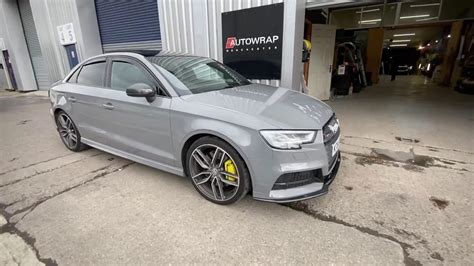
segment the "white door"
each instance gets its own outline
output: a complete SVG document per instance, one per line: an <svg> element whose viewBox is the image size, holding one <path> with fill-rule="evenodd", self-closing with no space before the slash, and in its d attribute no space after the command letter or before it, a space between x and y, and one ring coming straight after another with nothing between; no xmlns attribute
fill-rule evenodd
<svg viewBox="0 0 474 266"><path fill-rule="evenodd" d="M316 24L312 24L312 34L311 41L312 47L311 51L308 75L308 94L320 100L328 100L330 97L331 76L335 44L336 27L332 25Z"/></svg>

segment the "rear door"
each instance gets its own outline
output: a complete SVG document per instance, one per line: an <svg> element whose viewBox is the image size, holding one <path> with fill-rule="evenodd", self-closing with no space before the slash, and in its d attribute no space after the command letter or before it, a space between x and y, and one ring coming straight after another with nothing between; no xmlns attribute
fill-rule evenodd
<svg viewBox="0 0 474 266"><path fill-rule="evenodd" d="M104 91L106 71L106 58L101 58L85 63L78 72L73 75L68 82L71 83L75 83L74 90L70 90L67 95L72 107L72 117L81 134L81 137L98 143L105 144L105 131L103 127L106 123L104 113L104 109L102 105L104 95Z"/></svg>
<svg viewBox="0 0 474 266"><path fill-rule="evenodd" d="M169 108L171 103L171 98L166 95L152 73L143 65L137 60L127 57L113 57L109 59L109 70L107 76L107 83L108 99L103 101L102 104L107 107L105 117L107 121L107 143L113 148L133 154L152 161L172 165L174 164L174 160L171 137ZM131 97L126 95L126 89L136 83L145 83L157 90L158 94L155 100L149 103L145 97Z"/></svg>

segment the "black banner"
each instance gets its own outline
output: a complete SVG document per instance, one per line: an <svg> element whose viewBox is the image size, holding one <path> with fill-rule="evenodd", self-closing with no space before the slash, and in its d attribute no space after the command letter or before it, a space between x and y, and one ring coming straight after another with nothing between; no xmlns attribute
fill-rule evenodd
<svg viewBox="0 0 474 266"><path fill-rule="evenodd" d="M283 3L275 4L252 8L222 13L223 60L224 64L230 67L249 79L281 79L281 73L282 50L283 36L283 14L284 7Z"/></svg>

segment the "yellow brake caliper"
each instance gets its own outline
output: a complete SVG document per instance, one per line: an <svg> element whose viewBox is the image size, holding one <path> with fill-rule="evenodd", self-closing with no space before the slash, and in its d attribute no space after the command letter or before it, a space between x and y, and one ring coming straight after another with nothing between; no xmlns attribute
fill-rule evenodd
<svg viewBox="0 0 474 266"><path fill-rule="evenodd" d="M232 161L233 160L227 159L229 160L225 161L224 166L226 172L236 175L236 168ZM228 175L226 175L226 179L230 181L234 182L237 180L233 177Z"/></svg>

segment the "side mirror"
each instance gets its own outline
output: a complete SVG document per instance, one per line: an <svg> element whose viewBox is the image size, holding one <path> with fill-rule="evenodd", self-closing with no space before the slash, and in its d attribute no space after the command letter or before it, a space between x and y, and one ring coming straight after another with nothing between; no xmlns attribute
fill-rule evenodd
<svg viewBox="0 0 474 266"><path fill-rule="evenodd" d="M151 87L147 84L143 83L137 83L130 86L130 87L126 89L126 94L131 97L144 97L146 98L148 102L152 102L156 97L156 91Z"/></svg>

